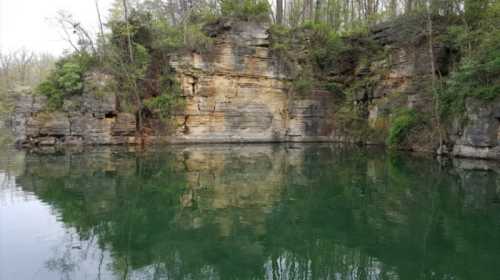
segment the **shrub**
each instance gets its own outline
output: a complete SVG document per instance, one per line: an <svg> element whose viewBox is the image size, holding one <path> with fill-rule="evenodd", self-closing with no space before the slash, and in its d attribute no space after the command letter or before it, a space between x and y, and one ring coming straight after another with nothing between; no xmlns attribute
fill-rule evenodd
<svg viewBox="0 0 500 280"><path fill-rule="evenodd" d="M241 0L224 0L221 4L221 11L223 16L231 16L246 20L254 19L257 20L269 20L269 17L271 9L268 1L264 0Z"/></svg>
<svg viewBox="0 0 500 280"><path fill-rule="evenodd" d="M183 34L181 28L176 28L170 25L164 21L155 21L152 25L152 31L154 39L152 43L153 48L167 53L178 50L178 49L182 48L183 42Z"/></svg>
<svg viewBox="0 0 500 280"><path fill-rule="evenodd" d="M461 54L462 58L458 65L444 82L438 93L440 104L440 113L441 117L445 118L451 115L464 115L465 109L465 100L468 98L474 98L485 102L489 102L500 96L500 2L491 4L487 9L478 8L482 5L470 8L470 14L468 15L473 22L471 26L463 26L459 25L449 27L447 35L445 39L450 46Z"/></svg>
<svg viewBox="0 0 500 280"><path fill-rule="evenodd" d="M457 69L454 70L438 92L440 103L440 113L443 118L452 115L457 115L462 114L465 110L465 100L470 97L487 102L491 101L500 96L500 31L493 31L495 32L485 33L479 38L480 42L479 47L472 53L463 58ZM462 42L457 41L459 45Z"/></svg>
<svg viewBox="0 0 500 280"><path fill-rule="evenodd" d="M326 24L321 24L308 22L304 24L303 28L309 35L309 41L311 45L310 57L309 59L316 67L319 71L324 71L336 68L341 62L342 54L348 49L344 42L337 32Z"/></svg>
<svg viewBox="0 0 500 280"><path fill-rule="evenodd" d="M201 52L207 51L211 49L215 40L206 35L202 30L200 25L196 24L197 25L192 25L186 26L184 33L185 34L184 47L190 50Z"/></svg>
<svg viewBox="0 0 500 280"><path fill-rule="evenodd" d="M56 67L45 80L38 85L37 89L37 93L47 96L49 109L54 110L61 108L65 97L72 95L83 94L83 81L85 72L89 69L93 62L93 58L88 55L89 54L74 54L62 59L56 63Z"/></svg>
<svg viewBox="0 0 500 280"><path fill-rule="evenodd" d="M166 76L161 80L162 87L162 91L160 95L147 99L144 103L145 107L154 113L157 113L161 118L165 118L170 117L175 108L182 105L181 92L180 86L173 76Z"/></svg>
<svg viewBox="0 0 500 280"><path fill-rule="evenodd" d="M62 107L64 99L63 98L63 93L58 86L56 81L55 80L55 79L49 77L48 79L40 83L38 87L37 88L37 93L39 93L47 97L49 109L54 110L55 110Z"/></svg>
<svg viewBox="0 0 500 280"><path fill-rule="evenodd" d="M310 78L306 76L300 76L292 82L292 88L300 95L305 95L310 94L313 88L313 80Z"/></svg>
<svg viewBox="0 0 500 280"><path fill-rule="evenodd" d="M325 89L331 93L336 95L340 97L344 97L344 91L342 90L342 86L339 83L335 82L329 82L325 85Z"/></svg>
<svg viewBox="0 0 500 280"><path fill-rule="evenodd" d="M407 137L413 128L417 126L419 122L419 119L416 112L414 110L410 110L406 109L396 113L391 122L391 126L389 132L388 140L387 141L389 145L394 147L400 145Z"/></svg>

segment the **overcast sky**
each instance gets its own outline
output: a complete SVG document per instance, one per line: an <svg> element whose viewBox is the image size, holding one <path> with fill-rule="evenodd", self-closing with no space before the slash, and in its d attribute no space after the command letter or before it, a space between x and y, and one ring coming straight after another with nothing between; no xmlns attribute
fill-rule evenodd
<svg viewBox="0 0 500 280"><path fill-rule="evenodd" d="M97 31L97 15L95 7L95 0L0 0L0 51L4 52L24 48L40 53L45 52L57 55L61 54L65 49L69 49L68 44L62 40L61 31L59 27L55 24L53 19L59 10L63 10L72 14L74 18L79 20L87 29ZM103 17L106 18L110 7L110 3L114 0L99 0L100 9Z"/></svg>

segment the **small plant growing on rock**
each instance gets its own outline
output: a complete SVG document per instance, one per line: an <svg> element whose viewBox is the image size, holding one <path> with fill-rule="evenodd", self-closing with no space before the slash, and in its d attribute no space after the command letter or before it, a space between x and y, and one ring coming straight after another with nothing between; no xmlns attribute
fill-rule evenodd
<svg viewBox="0 0 500 280"><path fill-rule="evenodd" d="M153 114L157 114L161 119L165 119L171 117L173 112L178 108L183 105L183 100L181 96L181 89L179 84L174 77L170 76L165 76L162 82L163 86L162 87L163 89L160 95L147 99L144 103L145 107L150 110Z"/></svg>
<svg viewBox="0 0 500 280"><path fill-rule="evenodd" d="M391 121L391 126L389 132L388 140L387 141L389 146L396 147L403 143L404 141L411 132L412 129L416 127L419 123L419 119L417 114L415 110L409 109L398 111Z"/></svg>
<svg viewBox="0 0 500 280"><path fill-rule="evenodd" d="M310 94L313 89L313 80L306 76L302 75L292 82L292 86L293 90L299 94L299 95L304 96L308 94Z"/></svg>

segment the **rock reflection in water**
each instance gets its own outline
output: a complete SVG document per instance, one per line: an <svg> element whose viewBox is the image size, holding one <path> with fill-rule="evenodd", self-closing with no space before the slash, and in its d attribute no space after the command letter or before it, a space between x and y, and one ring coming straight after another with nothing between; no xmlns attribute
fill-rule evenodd
<svg viewBox="0 0 500 280"><path fill-rule="evenodd" d="M372 279L496 279L500 272L498 261L500 257L500 183L496 164L473 161L456 161L442 164L430 159L388 155L376 150L311 144L307 145L238 145L176 146L143 151L120 148L98 148L91 150L26 154L16 177L16 184L49 206L73 238L61 245L64 250L47 254L46 268L70 279L78 279L84 273L106 279ZM71 263L71 252L76 247L89 248ZM83 267L85 257L95 259Z"/></svg>

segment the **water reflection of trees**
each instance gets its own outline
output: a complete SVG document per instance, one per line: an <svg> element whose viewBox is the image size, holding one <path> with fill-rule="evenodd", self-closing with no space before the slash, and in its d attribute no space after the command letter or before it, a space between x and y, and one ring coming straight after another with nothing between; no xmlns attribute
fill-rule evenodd
<svg viewBox="0 0 500 280"><path fill-rule="evenodd" d="M180 279L441 279L495 279L500 271L496 263L500 257L500 216L495 172L445 167L432 160L389 156L376 151L318 145L288 147L267 145L263 146L178 147L147 152L130 152L108 149L92 152L27 156L25 172L18 179L25 190L30 190L58 212L64 224L75 229L83 240L96 238L99 248L110 250L114 271L122 278Z"/></svg>

